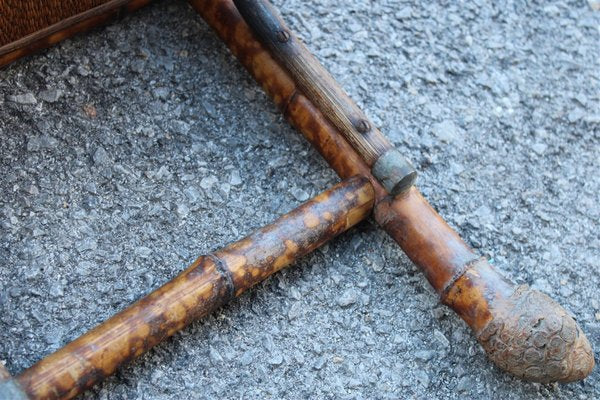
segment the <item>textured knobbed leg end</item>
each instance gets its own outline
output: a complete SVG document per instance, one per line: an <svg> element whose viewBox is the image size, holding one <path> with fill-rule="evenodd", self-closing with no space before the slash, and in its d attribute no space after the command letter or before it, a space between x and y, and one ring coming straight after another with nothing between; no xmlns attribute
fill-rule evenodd
<svg viewBox="0 0 600 400"><path fill-rule="evenodd" d="M515 286L493 269L485 259L481 258L467 265L462 274L449 284L442 294L443 302L453 308L471 327L491 360L505 371L523 379L541 383L558 382L570 382L583 379L590 374L594 366L593 352L587 339L577 324L564 308L546 295L530 288L526 285Z"/></svg>
<svg viewBox="0 0 600 400"><path fill-rule="evenodd" d="M498 301L498 304L490 304L492 310L492 319L477 336L491 360L506 371L527 380L544 383L553 382L570 382L583 379L590 374L594 366L593 352L587 339L573 318L557 303L548 296L525 285L517 287L513 294L507 299Z"/></svg>

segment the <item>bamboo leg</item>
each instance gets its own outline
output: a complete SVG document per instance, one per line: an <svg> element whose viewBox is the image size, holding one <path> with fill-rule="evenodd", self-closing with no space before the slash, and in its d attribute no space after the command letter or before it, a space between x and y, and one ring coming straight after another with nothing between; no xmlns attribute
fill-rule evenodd
<svg viewBox="0 0 600 400"><path fill-rule="evenodd" d="M399 152L334 79L325 68L286 25L275 9L268 1L258 0L234 0L234 3L257 39L269 50L271 55L288 71L299 89L328 119L361 158L371 169L371 173L391 194L398 195L410 189L417 177L417 172L409 161Z"/></svg>
<svg viewBox="0 0 600 400"><path fill-rule="evenodd" d="M444 221L414 187L407 192L392 199L371 174L369 167L322 112L305 97L288 72L275 61L263 45L257 40L231 0L189 0L192 5L216 32L282 110L286 116L315 147L342 178L359 174L368 178L374 186L377 197L375 212L376 220L399 244L406 253L422 270L443 301L467 322L491 359L501 368L521 378L539 382L569 382L585 378L593 370L594 360L590 344L574 320L563 308L548 297L525 286L517 286L503 278L485 259L480 258Z"/></svg>
<svg viewBox="0 0 600 400"><path fill-rule="evenodd" d="M209 313L230 299L333 238L367 217L372 210L374 202L374 191L368 180L360 176L344 181L249 236L214 253L201 257L174 279L118 314L28 369L16 378L31 399L70 399L115 371L120 365L135 358L195 320Z"/></svg>

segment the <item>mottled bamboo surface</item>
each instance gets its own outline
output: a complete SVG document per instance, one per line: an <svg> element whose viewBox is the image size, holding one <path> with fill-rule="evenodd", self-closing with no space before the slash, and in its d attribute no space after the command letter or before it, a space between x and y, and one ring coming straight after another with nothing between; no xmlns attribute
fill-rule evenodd
<svg viewBox="0 0 600 400"><path fill-rule="evenodd" d="M518 286L506 279L483 258L478 259L477 255L447 224L420 194L416 187L395 197L382 198L383 188L379 187L379 201L375 208L376 220L423 271L444 304L448 305L471 327L492 361L502 369L521 378L537 382L571 382L583 379L590 374L595 364L592 350L588 340L575 321L563 308L548 297L524 285ZM320 110L302 95L302 86L293 79L309 79L305 76L297 76L285 61L280 66L269 52L278 49L259 42L231 0L191 2L279 106L290 120L328 161L342 178L358 174L370 178L374 186L378 185L370 174L367 162L343 135L334 126L327 113L329 109ZM247 6L261 7L262 1L239 1ZM256 17L250 11L246 18ZM273 29L281 29L280 23Z"/></svg>
<svg viewBox="0 0 600 400"><path fill-rule="evenodd" d="M118 23L74 38L0 71L1 160L7 174L1 181L3 258L0 273L2 301L0 355L13 376L172 278L186 264L268 222L339 180L311 147L289 124L206 24L183 2L160 2ZM597 17L585 3L538 7L528 3L459 4L351 1L343 8L332 2L297 2L276 3L288 22L396 145L405 146L421 172L419 188L434 207L467 242L517 282L545 291L572 311L581 310L578 321L593 343L598 343L595 223L597 184L593 178L596 140L590 123L595 103L595 28L589 27ZM524 383L491 366L466 324L440 302L424 276L380 227L369 223L301 260L298 268L288 269L170 340L86 393L85 398L183 399L200 392L211 398L317 398L326 396L480 398L597 398L597 370L581 384L541 385ZM444 70L464 71L457 77ZM76 320L71 310L82 310Z"/></svg>
<svg viewBox="0 0 600 400"><path fill-rule="evenodd" d="M16 378L19 384L31 399L70 399L115 372L118 367L136 358L194 321L206 315L261 281L350 228L370 215L374 202L374 191L367 178L357 177L343 182L317 196L301 206L243 239L206 256L202 256L175 278L113 317L25 371Z"/></svg>

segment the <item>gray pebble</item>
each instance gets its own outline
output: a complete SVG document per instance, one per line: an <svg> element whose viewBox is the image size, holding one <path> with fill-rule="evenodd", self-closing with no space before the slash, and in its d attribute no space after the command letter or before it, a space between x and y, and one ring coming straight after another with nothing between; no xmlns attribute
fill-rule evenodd
<svg viewBox="0 0 600 400"><path fill-rule="evenodd" d="M323 350L320 343L315 341L313 344L313 350L315 354L321 355L323 352Z"/></svg>
<svg viewBox="0 0 600 400"><path fill-rule="evenodd" d="M213 365L216 366L224 362L223 358L219 352L215 347L211 346L209 348L209 357Z"/></svg>
<svg viewBox="0 0 600 400"><path fill-rule="evenodd" d="M398 19L402 20L404 19L408 19L412 17L413 11L411 7L410 6L406 6L397 11L394 16Z"/></svg>
<svg viewBox="0 0 600 400"><path fill-rule="evenodd" d="M432 350L419 350L414 352L414 358L419 361L424 362L428 362L434 358L436 354L436 352Z"/></svg>
<svg viewBox="0 0 600 400"><path fill-rule="evenodd" d="M198 190L194 187L189 186L191 187L187 187L184 191L184 193L190 202L191 204L195 204L199 200L201 196Z"/></svg>
<svg viewBox="0 0 600 400"><path fill-rule="evenodd" d="M371 268L376 272L380 272L384 270L385 265L384 260L383 261L379 255L374 254L371 260L370 259L371 264Z"/></svg>
<svg viewBox="0 0 600 400"><path fill-rule="evenodd" d="M203 102L202 104L207 114L213 118L215 118L216 119L218 117L216 108L214 106L211 102Z"/></svg>
<svg viewBox="0 0 600 400"><path fill-rule="evenodd" d="M51 286L49 292L53 297L58 297L63 296L64 292L63 287L63 285L57 282L53 282Z"/></svg>
<svg viewBox="0 0 600 400"><path fill-rule="evenodd" d="M337 300L337 304L342 307L347 307L357 302L358 298L358 293L353 289L347 289Z"/></svg>
<svg viewBox="0 0 600 400"><path fill-rule="evenodd" d="M37 100L36 99L32 93L24 93L26 94L13 95L9 95L7 96L7 100L15 103L29 105L36 104Z"/></svg>
<svg viewBox="0 0 600 400"><path fill-rule="evenodd" d="M478 222L479 222L484 225L492 223L494 219L494 215L491 209L486 205L481 206L475 210L475 214L477 217Z"/></svg>
<svg viewBox="0 0 600 400"><path fill-rule="evenodd" d="M183 219L187 217L190 211L188 206L184 203L179 203L176 208L176 211L179 216L179 217Z"/></svg>
<svg viewBox="0 0 600 400"><path fill-rule="evenodd" d="M437 123L433 125L432 130L435 136L440 140L444 142L452 142L459 139L463 136L463 130L456 125L452 120L444 120L444 121Z"/></svg>
<svg viewBox="0 0 600 400"><path fill-rule="evenodd" d="M468 393L474 391L473 378L468 376L464 376L460 378L459 382L456 387L456 391L460 393Z"/></svg>
<svg viewBox="0 0 600 400"><path fill-rule="evenodd" d="M58 89L50 89L46 90L42 90L38 95L39 99L48 103L54 103L58 101L62 96L62 90Z"/></svg>
<svg viewBox="0 0 600 400"><path fill-rule="evenodd" d="M241 184L242 184L242 180L240 176L240 174L238 170L235 170L231 171L230 179L229 183L233 186L237 186Z"/></svg>
<svg viewBox="0 0 600 400"><path fill-rule="evenodd" d="M418 382L425 388L429 387L430 383L430 378L426 371L421 370L417 370L416 372L415 370L415 377Z"/></svg>
<svg viewBox="0 0 600 400"><path fill-rule="evenodd" d="M140 246L135 249L136 256L137 255L142 258L148 258L152 254L152 250L149 248L144 246Z"/></svg>
<svg viewBox="0 0 600 400"><path fill-rule="evenodd" d="M316 370L321 370L325 365L327 361L324 356L321 356L316 358L313 364L313 368Z"/></svg>
<svg viewBox="0 0 600 400"><path fill-rule="evenodd" d="M294 357L297 363L299 364L303 364L305 361L305 359L303 353L299 351L295 351L297 352L294 352Z"/></svg>
<svg viewBox="0 0 600 400"><path fill-rule="evenodd" d="M224 198L227 198L231 190L231 185L228 183L222 183L220 186L220 191Z"/></svg>
<svg viewBox="0 0 600 400"><path fill-rule="evenodd" d="M157 99L166 100L168 97L169 93L169 89L164 87L159 87L161 88L156 88L152 90L153 96Z"/></svg>
<svg viewBox="0 0 600 400"><path fill-rule="evenodd" d="M46 135L41 136L32 136L28 138L27 145L27 151L33 152L48 149L52 149L56 147L59 142L55 139Z"/></svg>
<svg viewBox="0 0 600 400"><path fill-rule="evenodd" d="M548 146L543 143L535 143L532 147L532 149L535 153L539 155L543 155L546 151L547 147Z"/></svg>
<svg viewBox="0 0 600 400"><path fill-rule="evenodd" d="M362 386L362 382L359 380L355 378L349 378L347 381L347 387L354 389L356 389Z"/></svg>
<svg viewBox="0 0 600 400"><path fill-rule="evenodd" d="M77 250L81 252L92 250L96 250L98 246L97 241L95 238L84 238L84 239L78 242L76 246Z"/></svg>
<svg viewBox="0 0 600 400"><path fill-rule="evenodd" d="M62 95L62 91L58 89L47 89L49 90L44 90L39 93L38 96L41 100L49 103L53 103L59 100Z"/></svg>
<svg viewBox="0 0 600 400"><path fill-rule="evenodd" d="M168 168L168 167L163 165L158 170L149 173L150 177L153 177L159 180L169 180L172 178L172 174Z"/></svg>
<svg viewBox="0 0 600 400"><path fill-rule="evenodd" d="M77 271L80 275L84 276L92 274L96 267L94 263L87 261L82 261L78 263L77 267Z"/></svg>
<svg viewBox="0 0 600 400"><path fill-rule="evenodd" d="M34 196L39 194L39 190L37 186L33 185L31 185L26 188L26 192L30 194L30 195L34 195Z"/></svg>
<svg viewBox="0 0 600 400"><path fill-rule="evenodd" d="M291 320L295 319L301 315L302 313L302 307L301 303L297 302L293 304L292 305L288 312L288 319Z"/></svg>
<svg viewBox="0 0 600 400"><path fill-rule="evenodd" d="M101 146L99 146L94 153L93 158L94 163L99 166L106 166L110 165L111 161L110 157L107 151Z"/></svg>
<svg viewBox="0 0 600 400"><path fill-rule="evenodd" d="M268 359L268 363L273 366L278 366L282 364L283 362L283 357L280 353L276 353L278 354L273 355Z"/></svg>
<svg viewBox="0 0 600 400"><path fill-rule="evenodd" d="M450 342L444 334L440 331L436 329L434 331L434 337L439 343L443 348L449 348L450 346Z"/></svg>
<svg viewBox="0 0 600 400"><path fill-rule="evenodd" d="M254 359L252 352L248 350L249 351L245 351L243 355L240 358L240 362L243 366L247 366L253 363L253 359Z"/></svg>
<svg viewBox="0 0 600 400"><path fill-rule="evenodd" d="M218 183L218 179L214 176L213 175L209 175L209 176L203 178L200 182L200 187L205 190L210 191L213 187L214 185Z"/></svg>
<svg viewBox="0 0 600 400"><path fill-rule="evenodd" d="M291 193L295 199L301 202L308 200L310 196L309 195L306 191L302 189L297 187L294 187L291 189Z"/></svg>

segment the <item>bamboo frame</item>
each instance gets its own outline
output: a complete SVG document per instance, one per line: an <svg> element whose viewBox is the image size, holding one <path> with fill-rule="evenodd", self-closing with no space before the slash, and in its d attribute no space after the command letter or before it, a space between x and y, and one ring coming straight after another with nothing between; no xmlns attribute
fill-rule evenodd
<svg viewBox="0 0 600 400"><path fill-rule="evenodd" d="M261 281L350 228L370 215L374 204L375 195L371 183L365 177L354 177L340 183L243 239L211 254L199 257L193 264L172 280L82 336L40 361L11 380L7 372L0 370L0 383L3 375L11 382L18 385L31 400L42 399L70 399L114 372L119 366L136 358L193 321L206 315ZM0 400L17 400L10 397L4 398L0 387Z"/></svg>
<svg viewBox="0 0 600 400"><path fill-rule="evenodd" d="M573 318L559 305L547 296L524 285L518 286L507 280L484 259L479 257L441 218L415 187L392 199L369 171L369 166L336 128L329 118L308 99L286 69L277 63L264 44L260 43L231 0L189 0L194 7L282 110L285 115L321 154L341 178L360 174L370 179L376 191L375 219L400 246L412 261L421 268L443 303L451 307L471 328L493 362L506 371L524 379L539 382L569 382L585 378L594 367L593 354L589 342Z"/></svg>
<svg viewBox="0 0 600 400"><path fill-rule="evenodd" d="M234 1L235 5L250 26L254 34L270 52L272 56L286 68L294 78L295 82L302 91L329 119L356 151L367 165L372 167L380 156L393 147L390 141L385 137L352 100L328 72L298 39L294 33L286 27L282 20L278 17L270 4L258 1Z"/></svg>
<svg viewBox="0 0 600 400"><path fill-rule="evenodd" d="M324 71L327 87L332 89L333 100L340 100L338 107L360 117L357 121L368 120L324 69L317 68L304 77L303 84L280 56L269 52L256 38L230 0L190 0L191 4L198 10L283 111L286 116L317 149L342 178L363 176L346 181L249 237L210 255L202 257L176 278L129 308L14 378L0 365L0 399L6 384L24 388L31 398L71 398L113 372L120 365L136 357L193 320L206 314L233 296L239 295L253 285L366 217L375 203L375 218L422 270L443 301L457 312L473 330L493 361L502 368L522 378L542 382L558 381L565 382L582 379L591 372L594 362L590 345L578 326L562 307L543 294L509 282L473 251L441 218L414 187L393 199L370 171L381 151L371 157L343 133L344 129L357 130L360 124L340 128L327 104L313 100L320 90L318 84L311 101L304 94L311 85L311 75ZM54 28L50 34L27 39L30 46L16 52L0 52L0 65L37 48L50 45L79 31L105 21L110 13L102 13ZM369 123L365 138L375 133L381 134L380 144L388 140ZM110 1L115 4L143 5L147 0ZM274 60L275 55L282 63L283 67Z"/></svg>
<svg viewBox="0 0 600 400"><path fill-rule="evenodd" d="M261 1L246 0L233 2L260 42L269 50L271 55L287 70L300 90L329 120L371 170L371 172L390 193L397 195L411 188L417 177L416 171L409 161L400 153L348 95L323 66L284 23L270 3Z"/></svg>

